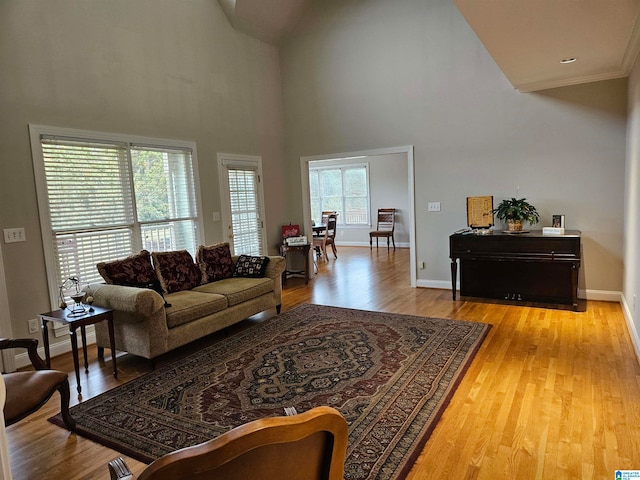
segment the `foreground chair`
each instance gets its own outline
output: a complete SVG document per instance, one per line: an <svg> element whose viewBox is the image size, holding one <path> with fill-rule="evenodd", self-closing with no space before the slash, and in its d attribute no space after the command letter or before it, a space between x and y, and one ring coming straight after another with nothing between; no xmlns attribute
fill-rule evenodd
<svg viewBox="0 0 640 480"><path fill-rule="evenodd" d="M320 250L326 261L328 261L327 252L327 245L331 245L335 258L337 258L337 252L335 242L337 219L337 214L331 214L327 216L326 227L322 236L313 237L313 245L316 250Z"/></svg>
<svg viewBox="0 0 640 480"><path fill-rule="evenodd" d="M373 238L376 238L376 248L378 248L378 239L382 237L387 239L387 247L389 252L389 238L393 243L393 247L395 251L394 231L395 227L395 208L382 208L378 209L376 230L369 232L370 240L370 249L372 249L372 244Z"/></svg>
<svg viewBox="0 0 640 480"><path fill-rule="evenodd" d="M300 414L289 416L264 418L239 426L212 440L167 454L150 464L139 476L139 480L171 480L182 479L199 480L216 478L228 480L271 480L276 479L299 480L343 480L348 434L346 421L338 411L330 407L321 406ZM120 456L108 464L112 480L120 479L133 480L133 476Z"/></svg>
<svg viewBox="0 0 640 480"><path fill-rule="evenodd" d="M70 391L68 377L65 372L47 369L46 364L37 354L38 339L30 338L24 339L0 339L0 350L12 348L26 348L30 359L35 371L21 371L2 374L6 387L6 401L4 407L5 424L8 426L21 420L42 407L51 397L56 390L60 392L61 402L61 416L68 430L75 430L75 422L69 412Z"/></svg>

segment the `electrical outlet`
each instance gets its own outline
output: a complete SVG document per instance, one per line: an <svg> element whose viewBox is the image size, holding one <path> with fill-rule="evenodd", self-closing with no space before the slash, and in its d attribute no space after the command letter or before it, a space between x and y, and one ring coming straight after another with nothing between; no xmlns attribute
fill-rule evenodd
<svg viewBox="0 0 640 480"><path fill-rule="evenodd" d="M428 205L428 211L431 212L438 212L441 210L441 206L440 202L429 202Z"/></svg>
<svg viewBox="0 0 640 480"><path fill-rule="evenodd" d="M38 319L29 319L28 321L27 319L28 327L28 332L31 334L37 333L39 329L38 323Z"/></svg>
<svg viewBox="0 0 640 480"><path fill-rule="evenodd" d="M26 237L24 228L10 228L3 230L5 243L9 243L20 242L26 241Z"/></svg>

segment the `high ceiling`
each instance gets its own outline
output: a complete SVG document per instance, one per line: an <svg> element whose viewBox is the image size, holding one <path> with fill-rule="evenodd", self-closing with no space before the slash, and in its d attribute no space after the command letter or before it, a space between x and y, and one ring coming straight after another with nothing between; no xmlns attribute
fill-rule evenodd
<svg viewBox="0 0 640 480"><path fill-rule="evenodd" d="M218 0L231 24L236 29L270 44L279 45L283 38L295 25L311 0Z"/></svg>
<svg viewBox="0 0 640 480"><path fill-rule="evenodd" d="M522 92L527 92L627 76L640 49L640 26L638 20L640 13L640 0L452 0L514 87ZM299 19L312 0L218 0L234 28L271 44L278 45ZM573 63L562 64L560 60L576 58Z"/></svg>

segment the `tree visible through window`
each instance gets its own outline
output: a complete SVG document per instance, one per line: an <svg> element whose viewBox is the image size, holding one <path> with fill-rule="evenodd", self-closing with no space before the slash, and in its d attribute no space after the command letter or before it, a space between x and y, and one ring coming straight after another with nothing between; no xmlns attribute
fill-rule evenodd
<svg viewBox="0 0 640 480"><path fill-rule="evenodd" d="M368 172L367 165L349 165L338 167L310 167L309 174L311 209L312 219L319 221L323 211L336 211L338 215L338 223L346 225L369 225L369 201Z"/></svg>

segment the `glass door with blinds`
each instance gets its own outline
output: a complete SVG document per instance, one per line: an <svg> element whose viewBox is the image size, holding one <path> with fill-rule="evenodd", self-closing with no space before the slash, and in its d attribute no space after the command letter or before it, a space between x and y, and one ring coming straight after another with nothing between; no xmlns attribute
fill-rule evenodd
<svg viewBox="0 0 640 480"><path fill-rule="evenodd" d="M225 240L230 243L232 251L235 255L245 254L250 255L261 255L266 254L265 247L266 243L265 236L263 205L263 194L261 180L261 157L253 157L224 154L219 154L218 158L223 210L223 228Z"/></svg>

